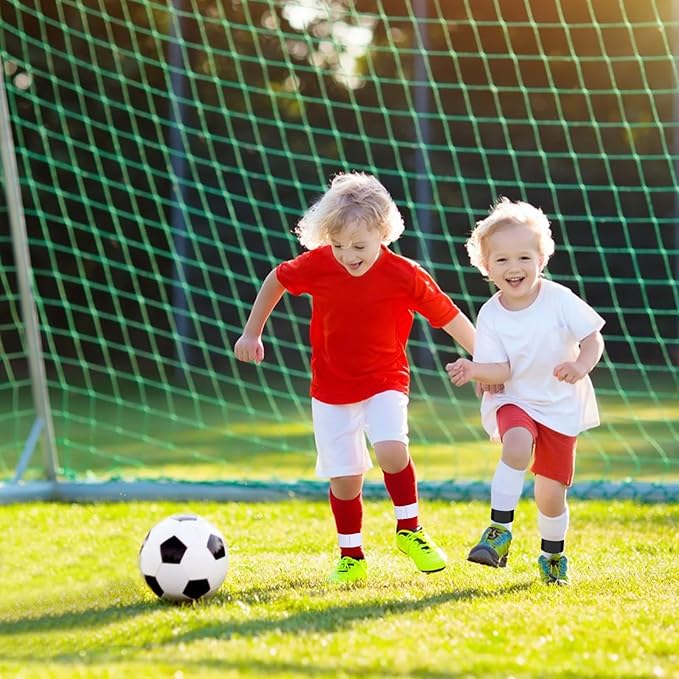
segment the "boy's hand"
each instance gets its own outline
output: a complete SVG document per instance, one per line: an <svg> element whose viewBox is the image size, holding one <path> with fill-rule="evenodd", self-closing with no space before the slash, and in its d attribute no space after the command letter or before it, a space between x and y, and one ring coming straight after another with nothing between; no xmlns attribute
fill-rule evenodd
<svg viewBox="0 0 679 679"><path fill-rule="evenodd" d="M246 335L242 335L237 341L234 346L234 353L237 359L247 362L254 362L258 364L264 359L264 349L263 344L259 336L254 337Z"/></svg>
<svg viewBox="0 0 679 679"><path fill-rule="evenodd" d="M576 361L571 362L565 362L556 366L553 371L553 375L560 381L566 382L570 384L574 384L585 377L589 373L586 369Z"/></svg>
<svg viewBox="0 0 679 679"><path fill-rule="evenodd" d="M479 383L477 382L475 386L475 391L478 397L481 397L483 393L487 393L494 394L500 393L504 391L504 384L491 384Z"/></svg>
<svg viewBox="0 0 679 679"><path fill-rule="evenodd" d="M460 387L469 382L473 379L474 367L473 362L467 359L462 358L455 360L455 362L447 364L445 367L451 382L456 386Z"/></svg>

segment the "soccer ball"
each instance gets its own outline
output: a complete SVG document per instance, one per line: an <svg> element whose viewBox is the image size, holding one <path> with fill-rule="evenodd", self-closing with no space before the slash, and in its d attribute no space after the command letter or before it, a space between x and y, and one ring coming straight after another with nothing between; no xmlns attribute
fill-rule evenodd
<svg viewBox="0 0 679 679"><path fill-rule="evenodd" d="M192 601L212 596L223 583L228 567L228 549L222 534L209 521L195 514L177 514L162 520L149 531L140 548L138 562L141 573L148 586L160 598L171 601Z"/></svg>

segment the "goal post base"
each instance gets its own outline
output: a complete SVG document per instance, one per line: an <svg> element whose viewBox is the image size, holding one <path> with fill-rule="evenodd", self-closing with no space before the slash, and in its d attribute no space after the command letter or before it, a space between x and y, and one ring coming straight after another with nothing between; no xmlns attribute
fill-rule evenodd
<svg viewBox="0 0 679 679"><path fill-rule="evenodd" d="M0 505L41 501L54 502L118 502L122 501L261 502L279 501L287 499L326 499L328 490L327 482L314 480L276 481L189 482L157 480L112 480L108 481L34 481L19 483L0 483ZM647 503L679 502L679 483L614 482L586 481L573 485L569 490L569 498L588 500L632 500ZM483 482L459 482L451 480L436 482L421 482L418 486L419 497L452 501L487 501L490 496L490 484ZM369 482L364 485L364 498L379 499L388 497L381 482ZM524 489L523 497L533 497L533 486L530 482Z"/></svg>

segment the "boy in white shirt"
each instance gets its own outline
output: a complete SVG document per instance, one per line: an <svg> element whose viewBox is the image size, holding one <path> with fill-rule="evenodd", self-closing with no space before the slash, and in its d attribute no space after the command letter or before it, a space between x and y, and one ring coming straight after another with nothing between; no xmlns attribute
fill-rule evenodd
<svg viewBox="0 0 679 679"><path fill-rule="evenodd" d="M566 495L573 478L576 438L581 431L599 425L598 408L589 374L600 360L604 346L600 331L605 322L595 311L569 289L541 276L554 248L549 222L543 212L530 204L501 199L484 220L478 222L467 243L470 261L499 288L497 293L483 305L478 315L473 361L461 358L445 367L453 384L458 387L472 380L487 384L504 384L504 389L496 393L484 392L481 407L482 423L491 438L502 440L502 455L491 484L491 524L470 552L467 560L495 567L505 567L512 538L511 529L529 463L533 457L532 471L535 475L535 498L538 510L538 526L541 537L541 554L538 560L541 578L546 583L568 585L568 561L563 552L569 517Z"/></svg>

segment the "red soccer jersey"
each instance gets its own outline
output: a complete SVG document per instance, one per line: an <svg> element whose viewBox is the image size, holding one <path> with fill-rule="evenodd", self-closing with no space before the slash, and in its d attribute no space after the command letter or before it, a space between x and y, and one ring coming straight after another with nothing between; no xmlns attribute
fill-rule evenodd
<svg viewBox="0 0 679 679"><path fill-rule="evenodd" d="M410 375L406 352L406 345L416 311L422 314L433 327L443 327L459 314L459 309L439 287L430 275L416 263L394 253L383 245L380 257L363 276L353 277L335 258L329 245L303 253L292 260L281 263L276 269L278 280L293 295L308 294L313 298L310 331L312 377L310 395L321 401L332 404L356 403L388 389L409 393Z"/></svg>

